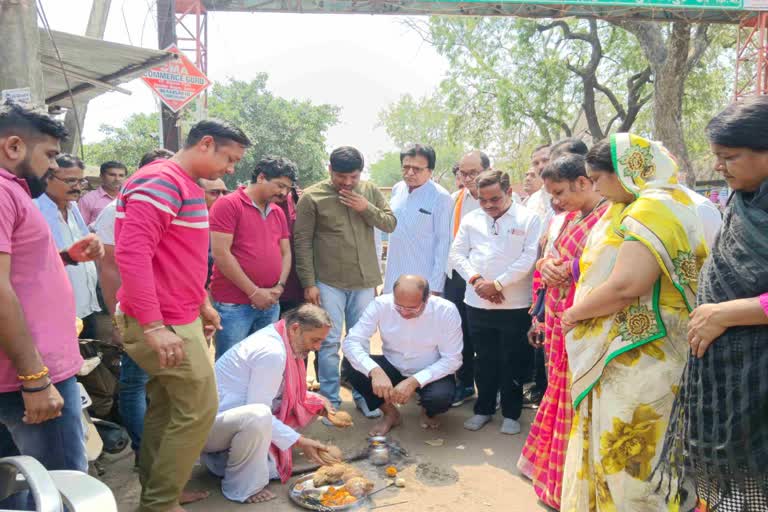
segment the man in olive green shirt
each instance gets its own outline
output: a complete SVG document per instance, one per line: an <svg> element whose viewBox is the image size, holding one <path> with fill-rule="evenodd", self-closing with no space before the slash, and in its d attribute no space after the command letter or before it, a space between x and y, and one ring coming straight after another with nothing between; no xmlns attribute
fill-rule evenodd
<svg viewBox="0 0 768 512"><path fill-rule="evenodd" d="M374 238L374 227L389 234L395 229L396 219L385 198L374 184L359 181L364 163L362 154L355 148L345 146L335 149L330 156L330 179L306 189L298 202L294 230L296 269L307 302L322 306L331 316L333 327L318 352L318 377L321 393L337 407L341 404L340 394L339 353L342 325L346 325L347 332L353 327L375 295L375 289L382 281ZM367 417L379 417L380 411L369 411L361 396L355 395L355 403Z"/></svg>

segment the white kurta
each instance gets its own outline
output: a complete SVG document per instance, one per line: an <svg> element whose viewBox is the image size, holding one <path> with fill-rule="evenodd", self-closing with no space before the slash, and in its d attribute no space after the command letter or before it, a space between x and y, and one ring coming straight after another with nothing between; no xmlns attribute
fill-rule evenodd
<svg viewBox="0 0 768 512"><path fill-rule="evenodd" d="M443 291L451 234L449 230L450 218L453 208L453 202L447 190L430 180L423 185L409 192L407 184L401 181L392 188L390 204L397 219L396 230L389 235L387 259L383 293L390 293L396 280L403 274L413 274L421 276L428 280L432 291L439 292Z"/></svg>
<svg viewBox="0 0 768 512"><path fill-rule="evenodd" d="M287 356L283 340L271 324L246 338L224 354L216 363L215 368L219 400L219 410L201 459L213 473L223 477L222 492L230 500L242 502L265 487L270 478L277 478L276 466L268 457L269 446L272 442L281 450L289 449L299 439L300 434L273 416L279 410L284 384L284 374Z"/></svg>

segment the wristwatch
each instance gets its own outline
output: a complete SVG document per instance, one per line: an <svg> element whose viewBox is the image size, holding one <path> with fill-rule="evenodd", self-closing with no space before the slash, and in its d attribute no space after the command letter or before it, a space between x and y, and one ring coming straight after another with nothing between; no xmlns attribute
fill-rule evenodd
<svg viewBox="0 0 768 512"><path fill-rule="evenodd" d="M503 290L503 286L501 284L498 280L494 280L493 282L495 289L499 292L501 292Z"/></svg>

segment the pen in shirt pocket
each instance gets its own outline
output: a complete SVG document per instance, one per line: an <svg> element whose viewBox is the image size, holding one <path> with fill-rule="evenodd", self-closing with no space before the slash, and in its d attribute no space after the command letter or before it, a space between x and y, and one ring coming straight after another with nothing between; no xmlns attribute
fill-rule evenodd
<svg viewBox="0 0 768 512"><path fill-rule="evenodd" d="M422 208L421 207L418 211L421 213L428 214L426 215L431 215L432 212L426 210Z"/></svg>

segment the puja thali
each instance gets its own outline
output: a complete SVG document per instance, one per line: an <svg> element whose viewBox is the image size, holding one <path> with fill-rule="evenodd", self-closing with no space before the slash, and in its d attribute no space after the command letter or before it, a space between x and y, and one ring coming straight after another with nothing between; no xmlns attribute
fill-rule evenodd
<svg viewBox="0 0 768 512"><path fill-rule="evenodd" d="M343 495L344 489L344 483L338 481L338 485L324 485L319 487L315 487L313 481L313 474L309 474L301 477L292 484L289 489L289 497L296 505L309 510L313 510L321 512L332 512L350 510L360 507L368 502L367 494L359 498L349 496L355 500L346 504L332 505L327 505L322 502L327 501L332 494Z"/></svg>

